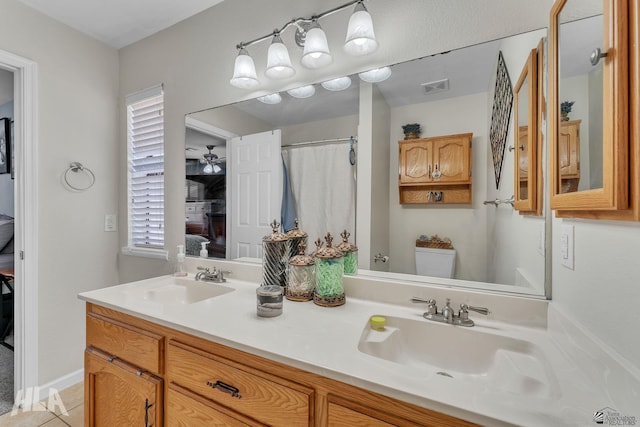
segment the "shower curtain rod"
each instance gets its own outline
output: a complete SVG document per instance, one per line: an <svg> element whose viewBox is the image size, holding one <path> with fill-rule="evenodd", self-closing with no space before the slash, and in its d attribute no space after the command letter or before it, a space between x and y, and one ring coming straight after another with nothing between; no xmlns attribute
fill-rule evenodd
<svg viewBox="0 0 640 427"><path fill-rule="evenodd" d="M353 139L353 143L357 143L357 137L353 136L349 137L339 138L319 140L300 142L293 143L285 145L281 145L283 149L287 148L291 148L303 146L323 144L329 144L336 143L349 142Z"/></svg>

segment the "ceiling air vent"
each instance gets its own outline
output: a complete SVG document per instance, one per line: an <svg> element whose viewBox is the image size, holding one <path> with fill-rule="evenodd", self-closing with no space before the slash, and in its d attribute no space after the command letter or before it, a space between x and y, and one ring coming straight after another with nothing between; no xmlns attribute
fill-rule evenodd
<svg viewBox="0 0 640 427"><path fill-rule="evenodd" d="M449 79L444 79L436 81L421 84L426 95L429 95L444 91L449 90Z"/></svg>

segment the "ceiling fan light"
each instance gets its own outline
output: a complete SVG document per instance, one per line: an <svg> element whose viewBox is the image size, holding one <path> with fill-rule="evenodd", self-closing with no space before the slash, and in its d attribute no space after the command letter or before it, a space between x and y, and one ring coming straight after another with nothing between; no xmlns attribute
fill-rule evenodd
<svg viewBox="0 0 640 427"><path fill-rule="evenodd" d="M315 87L312 85L307 85L288 90L287 93L291 96L295 98L299 98L301 99L310 97L314 95L315 93Z"/></svg>
<svg viewBox="0 0 640 427"><path fill-rule="evenodd" d="M209 163L208 163L204 166L203 171L205 173L210 174L214 172L214 167Z"/></svg>
<svg viewBox="0 0 640 427"><path fill-rule="evenodd" d="M287 78L295 75L295 70L292 65L287 47L282 41L278 33L273 38L273 40L268 50L267 63L267 67L265 71L265 75L270 78L277 79Z"/></svg>
<svg viewBox="0 0 640 427"><path fill-rule="evenodd" d="M302 59L301 60L302 65L307 68L314 69L320 68L328 65L332 63L333 59L330 53L326 35L316 20L314 20L306 34Z"/></svg>
<svg viewBox="0 0 640 427"><path fill-rule="evenodd" d="M243 89L253 88L259 84L257 77L254 61L245 49L241 48L235 60L234 71L233 76L230 81L230 85Z"/></svg>
<svg viewBox="0 0 640 427"><path fill-rule="evenodd" d="M377 49L378 43L375 37L372 20L371 16L362 2L358 2L354 9L354 13L350 16L344 47L345 52L355 56L365 55L373 52Z"/></svg>
<svg viewBox="0 0 640 427"><path fill-rule="evenodd" d="M375 69L363 72L358 74L361 80L370 83L376 83L381 82L387 79L391 76L392 72L390 67L386 66L384 67Z"/></svg>
<svg viewBox="0 0 640 427"><path fill-rule="evenodd" d="M279 104L282 100L281 95L278 93L275 93L263 96L257 98L257 100L265 104L272 105Z"/></svg>
<svg viewBox="0 0 640 427"><path fill-rule="evenodd" d="M212 167L213 169L213 173L217 173L216 174L222 171L222 168L216 164L215 163Z"/></svg>
<svg viewBox="0 0 640 427"><path fill-rule="evenodd" d="M346 77L341 77L323 82L321 84L324 89L331 91L341 91L346 89L350 87L351 83L351 78L344 76Z"/></svg>

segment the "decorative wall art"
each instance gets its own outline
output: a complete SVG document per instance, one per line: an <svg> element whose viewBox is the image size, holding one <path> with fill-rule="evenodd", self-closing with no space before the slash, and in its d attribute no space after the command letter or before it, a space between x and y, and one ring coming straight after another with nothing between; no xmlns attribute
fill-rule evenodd
<svg viewBox="0 0 640 427"><path fill-rule="evenodd" d="M509 76L502 53L499 52L493 105L490 129L490 142L492 151L496 184L496 188L499 188L501 172L511 113L513 101L513 92Z"/></svg>
<svg viewBox="0 0 640 427"><path fill-rule="evenodd" d="M11 172L11 135L10 118L2 118L0 121L0 174L5 174Z"/></svg>

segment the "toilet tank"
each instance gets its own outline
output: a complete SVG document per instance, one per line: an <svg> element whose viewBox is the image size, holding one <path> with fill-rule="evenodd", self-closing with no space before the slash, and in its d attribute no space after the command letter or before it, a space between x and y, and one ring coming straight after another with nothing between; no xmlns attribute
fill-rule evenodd
<svg viewBox="0 0 640 427"><path fill-rule="evenodd" d="M448 278L453 278L455 270L456 249L437 249L433 248L415 247L416 274L428 276Z"/></svg>

